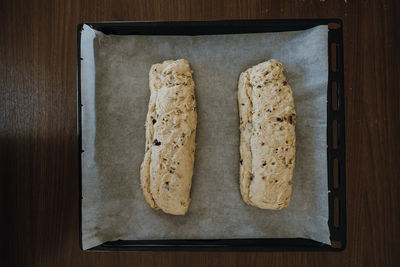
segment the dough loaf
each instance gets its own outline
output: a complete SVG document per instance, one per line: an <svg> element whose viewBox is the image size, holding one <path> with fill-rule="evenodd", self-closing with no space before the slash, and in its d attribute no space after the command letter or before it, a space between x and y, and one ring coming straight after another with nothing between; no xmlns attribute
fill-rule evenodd
<svg viewBox="0 0 400 267"><path fill-rule="evenodd" d="M292 178L295 162L295 130L296 116L291 88L284 77L282 65L279 61L272 59L241 72L238 87L238 100L240 120L240 189L243 200L248 204L264 209L281 209L289 205L292 189Z"/></svg>
<svg viewBox="0 0 400 267"><path fill-rule="evenodd" d="M140 173L141 187L146 201L153 209L160 209L167 213L177 215L183 215L187 212L190 202L190 193L193 172L197 118L194 84L189 62L183 59L177 60L168 60L152 66L149 75L149 82L151 93L145 126L146 134L145 154Z"/></svg>

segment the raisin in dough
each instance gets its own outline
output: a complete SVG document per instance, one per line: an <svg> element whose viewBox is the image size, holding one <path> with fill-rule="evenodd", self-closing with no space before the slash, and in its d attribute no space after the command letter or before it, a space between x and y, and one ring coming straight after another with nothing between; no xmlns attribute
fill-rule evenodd
<svg viewBox="0 0 400 267"><path fill-rule="evenodd" d="M292 91L284 76L282 64L276 60L272 59L252 67L241 73L238 86L238 101L240 117L240 189L243 200L248 204L264 209L282 209L289 204L292 188L292 178L295 160L295 120L296 116Z"/></svg>
<svg viewBox="0 0 400 267"><path fill-rule="evenodd" d="M145 124L146 132L145 156L141 168L141 187L146 201L153 209L160 209L167 213L177 215L183 215L187 212L189 205L194 162L195 140L197 120L196 104L194 92L194 83L189 62L183 59L175 60L169 60L152 66L149 74L151 95Z"/></svg>

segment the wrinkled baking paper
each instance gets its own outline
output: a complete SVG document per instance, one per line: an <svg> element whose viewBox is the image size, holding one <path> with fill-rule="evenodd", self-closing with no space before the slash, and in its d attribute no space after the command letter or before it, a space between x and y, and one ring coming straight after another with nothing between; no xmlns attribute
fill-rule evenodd
<svg viewBox="0 0 400 267"><path fill-rule="evenodd" d="M328 223L327 150L327 91L328 69L328 26L320 26L303 31L251 34L187 36L129 36L105 35L85 25L81 35L82 136L83 141L82 168L82 238L83 248L88 249L104 242L118 239L133 240L173 239L286 238L307 238L330 244ZM259 209L245 204L242 200L239 189L239 119L237 103L237 86L240 73L249 67L272 58L283 62L287 79L293 90L297 116L296 134L297 140L297 150L294 174L292 199L288 207L279 211ZM149 100L148 72L152 64L166 60L186 58L193 69L198 110L197 145L190 207L186 216L175 216L151 209L144 200L139 184L139 169L144 156L145 140L144 124Z"/></svg>

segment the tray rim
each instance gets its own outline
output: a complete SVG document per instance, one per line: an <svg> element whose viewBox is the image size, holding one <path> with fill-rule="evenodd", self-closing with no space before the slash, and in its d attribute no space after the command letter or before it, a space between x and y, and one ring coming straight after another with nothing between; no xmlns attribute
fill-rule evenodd
<svg viewBox="0 0 400 267"><path fill-rule="evenodd" d="M123 29L122 35L131 34L156 35L191 35L214 34L234 34L234 31L242 31L235 34L246 33L291 31L304 30L320 25L336 24L337 28L328 30L328 43L329 69L327 95L327 129L328 181L329 217L328 221L331 237L336 237L334 241L342 242L340 247L335 247L309 239L301 238L260 238L238 239L187 239L153 240L124 240L110 241L89 249L86 251L169 251L173 250L184 251L343 251L346 247L346 202L345 159L345 115L344 111L343 30L343 23L341 19L271 19L249 20L209 20L203 21L199 20L183 21L114 21L84 22L77 24L77 128L78 150L79 218L79 246L83 251L82 240L82 164L81 160L82 148L81 85L81 30L84 24L98 30L111 29L107 34L119 34L114 32ZM339 187L333 188L333 159L338 161ZM337 137L338 146L333 149L332 123L336 119L338 128ZM332 109L332 82L337 84L337 110ZM334 202L336 198L339 202L339 225L335 228L334 221ZM331 61L332 43L336 43L336 71L333 71ZM180 27L181 32L170 34L165 33L171 30L176 30L176 27ZM193 27L197 27L195 34L187 34L193 31Z"/></svg>

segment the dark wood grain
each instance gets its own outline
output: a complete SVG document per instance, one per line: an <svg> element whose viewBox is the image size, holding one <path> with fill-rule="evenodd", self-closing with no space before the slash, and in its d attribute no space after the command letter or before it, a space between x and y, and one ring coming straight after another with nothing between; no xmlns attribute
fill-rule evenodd
<svg viewBox="0 0 400 267"><path fill-rule="evenodd" d="M398 1L349 0L345 1L210 1L149 1L95 0L81 1L42 1L2 0L0 4L0 92L1 209L2 250L7 256L1 259L9 266L222 266L400 266L400 170L400 125L399 91L400 7ZM346 103L348 244L346 251L338 253L322 253L308 252L290 253L280 252L276 253L146 252L82 252L78 246L78 199L76 117L76 24L85 21L129 20L189 20L287 18L329 18L342 18L344 24L345 74L345 99Z"/></svg>

